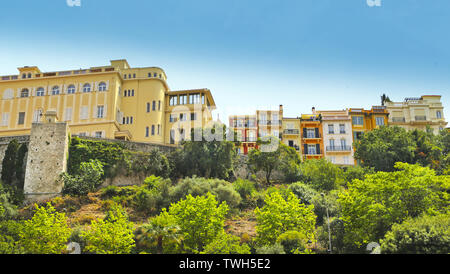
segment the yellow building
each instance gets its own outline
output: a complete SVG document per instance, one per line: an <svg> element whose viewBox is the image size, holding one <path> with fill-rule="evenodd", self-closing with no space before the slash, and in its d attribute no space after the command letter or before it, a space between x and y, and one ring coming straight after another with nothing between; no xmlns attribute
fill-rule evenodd
<svg viewBox="0 0 450 274"><path fill-rule="evenodd" d="M282 142L287 145L287 146L292 147L301 155L301 128L300 119L298 116L297 118L283 117L282 120Z"/></svg>
<svg viewBox="0 0 450 274"><path fill-rule="evenodd" d="M300 123L302 135L301 139L302 149L302 155L304 160L316 159L320 159L324 157L323 129L322 124L322 119L321 114L316 113L315 108L312 109L313 114L302 114L301 117L301 123Z"/></svg>
<svg viewBox="0 0 450 274"><path fill-rule="evenodd" d="M427 126L436 134L446 127L447 123L444 118L443 108L440 95L424 95L419 98L407 98L402 102L386 102L387 111L390 112L389 125L402 127L408 130L412 130L417 129L422 130L426 130Z"/></svg>
<svg viewBox="0 0 450 274"><path fill-rule="evenodd" d="M175 144L184 136L188 136L190 132L189 126L202 127L212 120L211 112L216 106L210 90L206 89L171 91L167 83L167 76L161 68L155 67L131 68L126 60L112 60L109 66L94 67L84 69L41 73L38 67L18 67L19 75L0 76L0 136L29 135L32 122L40 122L44 114L48 111L56 111L58 120L67 122L72 135L88 136L113 139L119 139L162 144Z"/></svg>
<svg viewBox="0 0 450 274"><path fill-rule="evenodd" d="M388 126L388 118L389 114L387 111L385 106L373 106L371 110L365 110L362 108L350 108L348 111L349 115L351 116L352 122L353 142L359 140L365 132L370 131L381 126Z"/></svg>

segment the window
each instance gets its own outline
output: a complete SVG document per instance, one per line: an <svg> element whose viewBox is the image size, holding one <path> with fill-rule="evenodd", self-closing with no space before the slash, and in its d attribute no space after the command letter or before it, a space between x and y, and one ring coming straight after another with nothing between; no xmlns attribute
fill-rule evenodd
<svg viewBox="0 0 450 274"><path fill-rule="evenodd" d="M346 133L345 130L345 124L340 124L339 126L340 130L340 134L345 134Z"/></svg>
<svg viewBox="0 0 450 274"><path fill-rule="evenodd" d="M97 106L97 118L104 118L104 106Z"/></svg>
<svg viewBox="0 0 450 274"><path fill-rule="evenodd" d="M354 139L356 140L360 140L362 138L363 134L363 132L358 131L354 133Z"/></svg>
<svg viewBox="0 0 450 274"><path fill-rule="evenodd" d="M25 72L22 76L22 79L26 79L26 75Z"/></svg>
<svg viewBox="0 0 450 274"><path fill-rule="evenodd" d="M127 75L125 73L124 75L124 79L127 79Z"/></svg>
<svg viewBox="0 0 450 274"><path fill-rule="evenodd" d="M182 113L181 113L179 117L180 117L180 121L186 121L186 114Z"/></svg>
<svg viewBox="0 0 450 274"><path fill-rule="evenodd" d="M148 73L148 77L151 77L153 75L150 73Z"/></svg>
<svg viewBox="0 0 450 274"><path fill-rule="evenodd" d="M87 83L83 85L83 92L86 92L84 93L89 92L91 91L91 85Z"/></svg>
<svg viewBox="0 0 450 274"><path fill-rule="evenodd" d="M172 122L176 122L177 121L177 117L176 114L170 114L169 121Z"/></svg>
<svg viewBox="0 0 450 274"><path fill-rule="evenodd" d="M149 137L149 127L146 127L145 137Z"/></svg>
<svg viewBox="0 0 450 274"><path fill-rule="evenodd" d="M160 129L161 125L159 124L158 123L157 134L160 135Z"/></svg>
<svg viewBox="0 0 450 274"><path fill-rule="evenodd" d="M197 113L191 113L191 119L189 120L193 121L197 120Z"/></svg>
<svg viewBox="0 0 450 274"><path fill-rule="evenodd" d="M442 115L441 111L436 111L436 115L437 119L441 119L442 117Z"/></svg>
<svg viewBox="0 0 450 274"><path fill-rule="evenodd" d="M308 145L308 155L316 155L316 145Z"/></svg>
<svg viewBox="0 0 450 274"><path fill-rule="evenodd" d="M379 126L383 126L384 124L384 117L376 117L376 125Z"/></svg>
<svg viewBox="0 0 450 274"><path fill-rule="evenodd" d="M309 138L313 138L317 137L315 135L315 129L310 129L308 128L306 132L307 132L307 133L306 137Z"/></svg>
<svg viewBox="0 0 450 274"><path fill-rule="evenodd" d="M177 96L170 96L169 101L169 105L172 106L176 105L177 103Z"/></svg>
<svg viewBox="0 0 450 274"><path fill-rule="evenodd" d="M106 91L106 86L107 88L106 83L102 82L101 82L99 85L98 90L101 91Z"/></svg>
<svg viewBox="0 0 450 274"><path fill-rule="evenodd" d="M42 116L42 109L38 109L34 111L33 118L33 123L41 122L40 121L40 120Z"/></svg>
<svg viewBox="0 0 450 274"><path fill-rule="evenodd" d="M80 132L78 135L82 137L83 137L87 136L87 133L85 132Z"/></svg>
<svg viewBox="0 0 450 274"><path fill-rule="evenodd" d="M147 105L146 110L148 114L150 111L150 104L148 101L147 103L146 107Z"/></svg>
<svg viewBox="0 0 450 274"><path fill-rule="evenodd" d="M98 138L102 138L102 131L96 131L95 133L95 137Z"/></svg>
<svg viewBox="0 0 450 274"><path fill-rule="evenodd" d="M157 77L157 73L154 73L154 77Z"/></svg>
<svg viewBox="0 0 450 274"><path fill-rule="evenodd" d="M44 96L45 93L44 88L41 87L37 89L36 96Z"/></svg>
<svg viewBox="0 0 450 274"><path fill-rule="evenodd" d="M72 108L66 108L65 113L65 121L69 121L72 120Z"/></svg>
<svg viewBox="0 0 450 274"><path fill-rule="evenodd" d="M158 111L162 110L161 109L161 102L159 99L158 104Z"/></svg>
<svg viewBox="0 0 450 274"><path fill-rule="evenodd" d="M334 126L335 125L331 124L329 125L328 126L328 133L330 134L334 134Z"/></svg>
<svg viewBox="0 0 450 274"><path fill-rule="evenodd" d="M131 74L128 74L128 78L131 79Z"/></svg>
<svg viewBox="0 0 450 274"><path fill-rule="evenodd" d="M156 109L156 101L153 101L152 104L152 110L155 111Z"/></svg>
<svg viewBox="0 0 450 274"><path fill-rule="evenodd" d="M134 89L132 89L131 92L131 96L134 96Z"/></svg>
<svg viewBox="0 0 450 274"><path fill-rule="evenodd" d="M18 124L21 125L25 124L24 123L25 116L25 112L19 112L18 120Z"/></svg>
<svg viewBox="0 0 450 274"><path fill-rule="evenodd" d="M136 74L134 72L133 77L134 78L136 78Z"/></svg>
<svg viewBox="0 0 450 274"><path fill-rule="evenodd" d="M187 104L187 95L180 95L179 98L179 104L184 105L182 104Z"/></svg>
<svg viewBox="0 0 450 274"><path fill-rule="evenodd" d="M202 104L205 104L205 96L203 93L201 99L202 100Z"/></svg>
<svg viewBox="0 0 450 274"><path fill-rule="evenodd" d="M88 119L88 106L82 106L81 109L80 115L80 119L84 120L87 119Z"/></svg>
<svg viewBox="0 0 450 274"><path fill-rule="evenodd" d="M171 129L170 132L170 144L175 144L175 130Z"/></svg>
<svg viewBox="0 0 450 274"><path fill-rule="evenodd" d="M200 102L200 94L190 94L189 97L189 104L199 104Z"/></svg>
<svg viewBox="0 0 450 274"><path fill-rule="evenodd" d="M334 143L335 140L334 139L330 139L329 142L330 147L333 149L335 146L335 141Z"/></svg>
<svg viewBox="0 0 450 274"><path fill-rule="evenodd" d="M68 90L67 88L67 93L70 94L74 94L75 92L75 86L73 85L69 85Z"/></svg>
<svg viewBox="0 0 450 274"><path fill-rule="evenodd" d="M52 89L52 95L59 95L60 91L59 87L58 86L54 86Z"/></svg>
<svg viewBox="0 0 450 274"><path fill-rule="evenodd" d="M361 116L353 116L352 119L353 124L356 125L362 125L364 124L363 119L363 117Z"/></svg>
<svg viewBox="0 0 450 274"><path fill-rule="evenodd" d="M31 78L32 76L32 74L30 73L28 73L28 78Z"/></svg>
<svg viewBox="0 0 450 274"><path fill-rule="evenodd" d="M133 117L130 117L130 124L133 124Z"/></svg>
<svg viewBox="0 0 450 274"><path fill-rule="evenodd" d="M341 139L340 141L342 149L345 150L346 146L346 139Z"/></svg>
<svg viewBox="0 0 450 274"><path fill-rule="evenodd" d="M272 114L272 119L276 124L278 121L278 114Z"/></svg>
<svg viewBox="0 0 450 274"><path fill-rule="evenodd" d="M2 113L1 127L2 126L8 126L9 124L9 113Z"/></svg>
<svg viewBox="0 0 450 274"><path fill-rule="evenodd" d="M29 95L29 90L27 89L23 89L20 94L20 97L28 97Z"/></svg>
<svg viewBox="0 0 450 274"><path fill-rule="evenodd" d="M152 136L156 135L155 134L155 125L152 125L151 132Z"/></svg>

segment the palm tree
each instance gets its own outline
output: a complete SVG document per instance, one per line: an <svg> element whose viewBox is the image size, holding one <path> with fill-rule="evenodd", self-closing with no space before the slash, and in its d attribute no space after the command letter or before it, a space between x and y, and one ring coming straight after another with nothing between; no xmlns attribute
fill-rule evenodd
<svg viewBox="0 0 450 274"><path fill-rule="evenodd" d="M141 242L145 243L146 246L150 246L156 243L156 248L157 254L163 254L163 244L164 240L173 240L177 242L177 243L181 243L182 240L181 235L179 228L175 225L169 223L161 222L161 216L157 216L149 221L150 222L142 227L140 235L136 238Z"/></svg>

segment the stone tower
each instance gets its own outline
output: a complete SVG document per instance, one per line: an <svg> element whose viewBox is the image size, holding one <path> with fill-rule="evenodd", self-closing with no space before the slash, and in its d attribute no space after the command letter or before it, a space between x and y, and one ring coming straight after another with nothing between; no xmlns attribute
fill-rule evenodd
<svg viewBox="0 0 450 274"><path fill-rule="evenodd" d="M60 174L66 171L67 166L68 144L68 127L67 123L59 122L55 111L46 111L44 123L33 123L32 125L29 146L25 176L24 190L26 201L31 202L43 200L51 198L60 195L63 187L63 183L60 179Z"/></svg>

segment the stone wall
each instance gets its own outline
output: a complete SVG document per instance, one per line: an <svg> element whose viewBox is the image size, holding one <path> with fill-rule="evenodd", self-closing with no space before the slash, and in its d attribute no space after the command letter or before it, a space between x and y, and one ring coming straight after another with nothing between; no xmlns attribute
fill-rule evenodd
<svg viewBox="0 0 450 274"><path fill-rule="evenodd" d="M81 139L99 141L105 141L115 143L119 143L123 145L126 149L134 151L149 152L150 152L156 148L157 149L164 152L169 152L174 150L179 146L173 145L168 145L151 143L135 142L122 140L112 139L99 138L82 136L76 136Z"/></svg>
<svg viewBox="0 0 450 274"><path fill-rule="evenodd" d="M57 123L33 123L31 131L29 146L25 176L24 192L27 202L46 199L60 194L63 187L63 183L60 179L60 174L66 171L67 166L68 146L68 127L67 123L55 122Z"/></svg>

